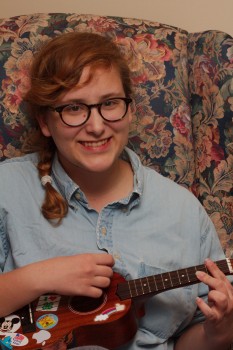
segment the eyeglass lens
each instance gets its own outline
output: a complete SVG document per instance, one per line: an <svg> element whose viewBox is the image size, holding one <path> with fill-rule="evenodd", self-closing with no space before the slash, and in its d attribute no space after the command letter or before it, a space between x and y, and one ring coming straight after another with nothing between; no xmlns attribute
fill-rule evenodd
<svg viewBox="0 0 233 350"><path fill-rule="evenodd" d="M127 111L130 100L128 99L126 100L122 98L118 98L114 99L110 99L102 103L94 105L89 106L85 104L79 103L72 104L64 107L62 111L60 111L61 116L63 121L67 124L71 126L77 126L83 124L89 118L92 108L94 107L98 108L99 113L105 120L110 121L116 121L122 119L125 115Z"/></svg>

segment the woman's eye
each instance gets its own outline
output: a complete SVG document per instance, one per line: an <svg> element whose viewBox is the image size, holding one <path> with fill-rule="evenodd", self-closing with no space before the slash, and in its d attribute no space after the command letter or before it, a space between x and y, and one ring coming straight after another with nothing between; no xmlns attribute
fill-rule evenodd
<svg viewBox="0 0 233 350"><path fill-rule="evenodd" d="M103 103L104 106L107 107L111 107L115 106L118 102L118 100L113 100L115 99L111 100L108 100Z"/></svg>
<svg viewBox="0 0 233 350"><path fill-rule="evenodd" d="M65 108L66 113L67 112L74 113L82 112L81 113L87 109L84 108L86 107L79 104L74 104L76 105L70 105Z"/></svg>
<svg viewBox="0 0 233 350"><path fill-rule="evenodd" d="M72 105L67 108L71 111L79 111L81 109L80 105Z"/></svg>

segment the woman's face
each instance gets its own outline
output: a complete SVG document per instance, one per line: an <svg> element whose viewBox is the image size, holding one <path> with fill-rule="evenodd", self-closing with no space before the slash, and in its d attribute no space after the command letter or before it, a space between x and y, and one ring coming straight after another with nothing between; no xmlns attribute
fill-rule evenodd
<svg viewBox="0 0 233 350"><path fill-rule="evenodd" d="M100 173L110 170L115 166L122 151L128 140L129 125L132 119L132 112L129 105L128 111L124 119L113 123L105 121L100 115L97 108L92 108L90 117L85 124L75 127L70 127L63 123L59 115L56 111L51 111L45 116L40 116L38 119L43 134L47 137L52 137L56 145L59 159L64 168L71 178L75 178L76 171ZM83 71L78 86L63 94L55 106L77 102L88 104L97 104L114 97L125 97L125 95L120 76L116 68L97 68L93 73L92 79L87 84L86 82L89 76L89 67L85 67Z"/></svg>

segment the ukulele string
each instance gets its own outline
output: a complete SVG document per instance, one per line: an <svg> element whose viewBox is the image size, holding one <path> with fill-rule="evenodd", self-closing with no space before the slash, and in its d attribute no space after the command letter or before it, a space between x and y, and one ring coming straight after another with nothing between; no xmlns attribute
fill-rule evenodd
<svg viewBox="0 0 233 350"><path fill-rule="evenodd" d="M152 292L158 292L167 289L167 283L170 282L172 283L168 286L171 288L178 287L182 285L183 283L190 284L198 282L196 275L196 271L201 271L209 273L205 265L201 265L197 266L179 270L170 272L162 274L155 276L151 276L140 279L133 280L120 284L120 293L122 298L126 299L130 297L135 297L139 295L148 294ZM220 261L216 262L216 264L224 274L229 274L229 268L225 259ZM183 278L187 278L186 282Z"/></svg>

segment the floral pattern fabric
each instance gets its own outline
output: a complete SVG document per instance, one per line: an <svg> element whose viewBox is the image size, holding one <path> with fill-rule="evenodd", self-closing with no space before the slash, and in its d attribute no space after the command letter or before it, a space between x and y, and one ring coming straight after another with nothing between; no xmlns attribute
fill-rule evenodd
<svg viewBox="0 0 233 350"><path fill-rule="evenodd" d="M233 85L233 39L225 33L214 31L193 34L181 29L171 26L149 21L118 17L57 13L55 14L37 14L14 17L0 20L0 80L1 84L0 95L0 160L17 156L22 154L21 147L23 141L32 128L22 98L29 85L29 68L34 54L42 44L52 37L64 32L79 31L95 32L112 38L117 44L126 58L131 69L134 88L135 115L130 130L129 146L141 157L143 164L147 165L193 192L203 204L214 223L227 256L233 257Z"/></svg>
<svg viewBox="0 0 233 350"><path fill-rule="evenodd" d="M195 174L196 190L196 194L204 206L213 221L215 225L221 241L227 255L232 257L233 209L233 108L232 104L233 86L233 38L223 33L215 31L207 31L203 33L196 33L191 36L189 40L189 57L190 73L189 77L191 98L192 111L191 115L193 127L194 146L196 175Z"/></svg>

